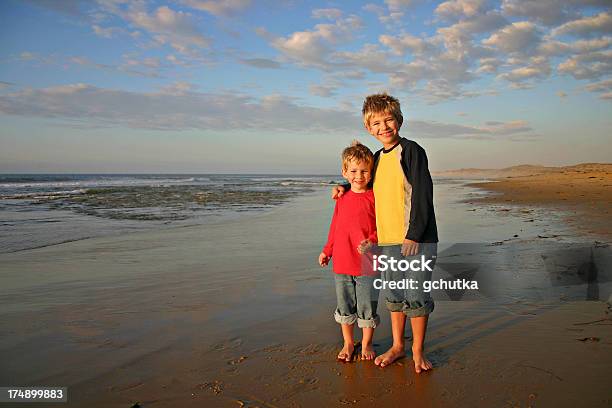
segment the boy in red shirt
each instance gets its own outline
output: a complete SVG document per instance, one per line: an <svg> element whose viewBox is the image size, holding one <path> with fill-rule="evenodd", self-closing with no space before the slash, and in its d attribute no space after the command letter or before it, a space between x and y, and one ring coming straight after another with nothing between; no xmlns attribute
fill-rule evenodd
<svg viewBox="0 0 612 408"><path fill-rule="evenodd" d="M338 355L338 361L351 362L355 347L353 333L355 322L363 331L361 351L361 359L372 360L376 356L372 342L374 330L380 320L376 312L378 300L378 293L373 284L375 278L372 268L372 259L366 254L371 246L377 242L374 197L373 191L369 187L373 163L373 153L365 146L356 141L342 152L342 175L350 182L350 188L336 203L327 242L319 256L319 265L325 266L329 263L330 257L334 259L333 266L336 287L337 305L334 315L336 321L341 325L344 342L344 346Z"/></svg>

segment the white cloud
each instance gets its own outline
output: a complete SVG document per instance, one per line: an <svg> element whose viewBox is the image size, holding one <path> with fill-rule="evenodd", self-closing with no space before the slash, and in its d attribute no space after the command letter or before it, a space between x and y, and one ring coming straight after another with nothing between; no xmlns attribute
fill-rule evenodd
<svg viewBox="0 0 612 408"><path fill-rule="evenodd" d="M235 14L244 10L250 5L251 1L249 0L182 0L182 3L189 7L207 12L216 16L227 16Z"/></svg>
<svg viewBox="0 0 612 408"><path fill-rule="evenodd" d="M561 73L570 75L577 79L597 79L609 75L612 70L612 50L605 50L607 51L593 52L576 55L564 61L558 65L557 70Z"/></svg>
<svg viewBox="0 0 612 408"><path fill-rule="evenodd" d="M612 79L609 79L589 84L585 86L586 91L595 92L612 91Z"/></svg>
<svg viewBox="0 0 612 408"><path fill-rule="evenodd" d="M153 70L157 70L161 65L159 58L153 57L146 57L139 60L138 56L127 54L123 56L124 58L123 67L138 67L147 68Z"/></svg>
<svg viewBox="0 0 612 408"><path fill-rule="evenodd" d="M409 34L404 34L397 37L389 35L381 35L379 38L379 42L392 50L395 55L405 55L406 51L408 50L416 54L423 54L431 45L421 38L416 37Z"/></svg>
<svg viewBox="0 0 612 408"><path fill-rule="evenodd" d="M169 54L165 56L165 60L175 66L187 67L191 67L194 65L191 59L186 59L182 56L178 56L173 54Z"/></svg>
<svg viewBox="0 0 612 408"><path fill-rule="evenodd" d="M335 52L330 54L338 67L357 67L375 73L387 73L391 87L410 90L417 92L429 101L438 101L446 99L476 96L482 93L462 90L462 85L476 79L476 74L471 70L477 58L490 58L494 54L493 50L474 44L473 38L481 33L493 30L506 24L506 20L496 12L492 11L485 14L459 22L448 27L439 28L435 36L421 38L408 34L401 34L397 36L381 35L378 41L388 49L381 49L378 45L366 44L358 51ZM412 58L407 61L402 57L409 54ZM423 81L423 88L417 89Z"/></svg>
<svg viewBox="0 0 612 408"><path fill-rule="evenodd" d="M417 2L414 0L384 0L384 2L388 7L390 11L399 11L404 9L409 8L415 4Z"/></svg>
<svg viewBox="0 0 612 408"><path fill-rule="evenodd" d="M314 9L312 12L312 17L316 19L324 19L335 20L341 17L343 13L342 12L342 11L336 8L327 8L323 9Z"/></svg>
<svg viewBox="0 0 612 408"><path fill-rule="evenodd" d="M388 52L381 50L379 46L372 44L365 44L359 51L339 51L332 54L333 60L337 64L344 67L364 69L371 72L380 73L392 73L406 67L406 64L393 60Z"/></svg>
<svg viewBox="0 0 612 408"><path fill-rule="evenodd" d="M566 23L552 30L552 36L567 35L571 35L582 36L600 33L612 33L612 15L607 12L603 12L597 15L585 17L572 21Z"/></svg>
<svg viewBox="0 0 612 408"><path fill-rule="evenodd" d="M519 89L523 89L532 85L526 83L526 81L532 80L540 78L545 78L549 76L551 72L550 64L547 58L541 56L529 58L527 65L516 68L498 75L498 79L503 79L512 83L512 87Z"/></svg>
<svg viewBox="0 0 612 408"><path fill-rule="evenodd" d="M180 11L175 11L166 6L162 6L158 8L151 14L141 7L134 6L124 15L133 25L146 30L154 35L154 39L162 44L169 44L178 51L186 54L191 46L202 47L208 47L210 44L210 40L200 33L197 24L192 15L188 13Z"/></svg>
<svg viewBox="0 0 612 408"><path fill-rule="evenodd" d="M323 67L326 65L327 59L326 57L332 50L329 44L332 39L328 34L330 30L319 27L315 27L315 31L310 31L296 32L285 38L278 38L273 41L272 45L284 54L288 58L305 65L313 65Z"/></svg>
<svg viewBox="0 0 612 408"><path fill-rule="evenodd" d="M479 14L467 19L462 20L455 24L446 28L449 28L467 35L477 34L490 32L508 24L507 20L498 12L494 10L481 14Z"/></svg>
<svg viewBox="0 0 612 408"><path fill-rule="evenodd" d="M506 135L526 132L533 130L529 126L527 122L523 120L514 120L516 121L504 122L494 121L486 122L485 126L481 127L481 129L494 135Z"/></svg>
<svg viewBox="0 0 612 408"><path fill-rule="evenodd" d="M468 33L462 30L457 25L449 27L441 28L437 29L438 35L438 41L442 41L447 55L452 59L459 61L464 61L476 56L481 48L476 48L474 45L471 34Z"/></svg>
<svg viewBox="0 0 612 408"><path fill-rule="evenodd" d="M584 87L585 90L591 92L599 93L599 98L603 100L612 100L612 79L607 79L598 82L594 82L589 84Z"/></svg>
<svg viewBox="0 0 612 408"><path fill-rule="evenodd" d="M385 13L385 9L382 7L378 5L371 3L369 3L363 6L363 10L377 15L379 16Z"/></svg>
<svg viewBox="0 0 612 408"><path fill-rule="evenodd" d="M415 93L419 94L423 99L431 103L439 102L439 101L451 99L458 99L464 94L457 85L443 79L432 78L420 89L416 90ZM401 83L396 77L391 83Z"/></svg>
<svg viewBox="0 0 612 408"><path fill-rule="evenodd" d="M39 57L35 54L28 51L24 51L19 54L19 59L24 61L28 61L33 60L38 58Z"/></svg>
<svg viewBox="0 0 612 408"><path fill-rule="evenodd" d="M0 95L0 110L2 114L63 120L66 125L83 128L114 127L179 131L196 129L220 132L249 129L271 131L316 132L330 134L354 133L361 130L361 120L357 113L335 108L317 108L298 104L292 99L277 95L269 95L259 99L235 93L226 94L198 92L193 84L181 82L169 85L156 92L143 93L100 88L85 84L75 84L38 89L28 89ZM522 120L506 122L486 122L482 125L470 126L432 121L410 120L405 127L406 132L415 134L422 138L467 138L476 136L490 138L525 134L532 130L528 123Z"/></svg>
<svg viewBox="0 0 612 408"><path fill-rule="evenodd" d="M486 5L486 0L450 0L442 3L437 6L434 12L436 14L442 18L449 19L458 19L464 17L472 17L482 12Z"/></svg>
<svg viewBox="0 0 612 408"><path fill-rule="evenodd" d="M246 58L239 61L244 64L252 66L257 68L268 69L277 69L281 68L281 64L276 61L270 59L264 58Z"/></svg>
<svg viewBox="0 0 612 408"><path fill-rule="evenodd" d="M335 95L336 91L337 91L338 87L333 85L310 85L309 89L311 94L323 97L330 97L334 95Z"/></svg>
<svg viewBox="0 0 612 408"><path fill-rule="evenodd" d="M164 86L160 89L160 93L167 95L171 95L178 96L185 95L196 90L198 87L197 85L187 82L183 81L179 81L169 85Z"/></svg>
<svg viewBox="0 0 612 408"><path fill-rule="evenodd" d="M499 59L490 57L488 58L483 58L479 59L479 66L475 73L481 74L488 73L493 73L497 72L498 68L502 63Z"/></svg>
<svg viewBox="0 0 612 408"><path fill-rule="evenodd" d="M502 0L501 9L505 15L515 17L523 17L528 19L548 26L552 26L560 24L570 20L579 18L583 10L589 7L609 7L610 3L609 0Z"/></svg>
<svg viewBox="0 0 612 408"><path fill-rule="evenodd" d="M434 19L435 35L416 34L408 29L387 26L387 32L379 36L377 45L365 42L360 49L344 50L344 45L355 39L354 30L344 29L347 25L342 18L331 24L319 24L310 30L298 31L283 37L275 37L260 29L260 34L282 53L285 60L322 70L329 74L342 73L349 69L374 74L384 74L387 80L375 78L375 88L388 87L410 91L430 102L494 94L494 89L468 89L468 84L489 74L495 74L497 79L508 81L511 88L528 89L552 74L551 60L561 74L569 74L581 79L601 78L609 67L604 57L612 42L611 37L588 38L572 42L559 41L550 35L551 29L541 25L544 20L549 21L576 17L586 4L577 0L569 0L562 16L547 15L532 1L504 1L501 8L486 0L450 0L440 4L435 12L439 19ZM389 22L390 13L403 13L413 2L386 2L387 7L369 3L362 8L367 12ZM339 16L338 9L317 9L312 16L319 18L331 18ZM532 10L534 15L524 17L521 21L509 22L506 16L520 16ZM310 92L329 95L329 90L313 87ZM584 0L591 5L600 5L601 0ZM564 57L568 60L558 64L557 57ZM339 88L345 84L333 84ZM452 24L441 24L451 20Z"/></svg>
<svg viewBox="0 0 612 408"><path fill-rule="evenodd" d="M92 28L95 34L100 37L110 39L116 36L121 34L125 34L126 32L125 30L119 27L108 27L104 28L97 25L93 25Z"/></svg>
<svg viewBox="0 0 612 408"><path fill-rule="evenodd" d="M533 130L526 121L521 120L506 122L487 122L483 125L477 126L471 126L454 124L442 123L434 121L428 121L410 120L407 125L408 132L423 138L469 138L477 136L490 139L491 138L522 134Z"/></svg>
<svg viewBox="0 0 612 408"><path fill-rule="evenodd" d="M341 72L336 75L341 76L342 79L358 80L362 80L366 77L364 72L360 70L347 70Z"/></svg>
<svg viewBox="0 0 612 408"><path fill-rule="evenodd" d="M492 53L483 47L474 44L473 36L493 31L506 24L508 22L502 16L495 12L488 12L488 13L464 20L447 27L442 27L437 29L437 35L433 40L443 44L449 57L456 60L468 59L484 57Z"/></svg>
<svg viewBox="0 0 612 408"><path fill-rule="evenodd" d="M570 54L581 54L589 52L602 50L608 48L612 45L612 37L603 37L601 38L586 40L580 40L569 43L567 43L556 41L550 39L540 45L539 52L542 54L550 56L560 56Z"/></svg>
<svg viewBox="0 0 612 408"><path fill-rule="evenodd" d="M287 97L272 95L257 99L236 93L220 94L196 92L190 84L176 83L157 92L143 93L101 88L84 84L75 84L39 89L31 89L0 95L0 113L11 115L60 119L71 125L86 127L122 127L164 130L183 130L196 129L221 131L247 129L260 129L273 131L320 132L326 133L355 132L361 128L358 116L337 109L312 107L299 105Z"/></svg>
<svg viewBox="0 0 612 408"><path fill-rule="evenodd" d="M160 71L161 65L157 58L146 58L139 60L133 56L123 55L124 61L120 64L108 64L94 61L90 58L86 56L68 56L56 54L45 55L41 55L29 52L23 52L19 55L18 60L24 61L35 64L41 64L53 66L58 66L64 69L76 66L92 68L107 71L111 71L132 76L140 76L144 77L157 78L161 77Z"/></svg>
<svg viewBox="0 0 612 408"><path fill-rule="evenodd" d="M369 3L363 6L363 10L376 15L379 21L387 26L387 28L392 29L394 25L396 25L400 23L404 17L404 13L397 8L388 10L376 4Z"/></svg>
<svg viewBox="0 0 612 408"><path fill-rule="evenodd" d="M329 69L330 65L329 60L329 55L333 50L332 46L341 42L347 41L352 38L354 31L360 29L363 25L361 21L358 17L352 15L345 18L341 19L332 24L317 24L313 30L295 32L286 37L278 37L270 39L272 46L282 52L287 58L303 65L314 66L325 69ZM259 33L267 35L260 30Z"/></svg>
<svg viewBox="0 0 612 408"><path fill-rule="evenodd" d="M554 25L565 21L576 15L571 6L570 2L563 0L503 0L501 7L502 11L505 15L517 17L526 17L546 25Z"/></svg>
<svg viewBox="0 0 612 408"><path fill-rule="evenodd" d="M510 53L518 52L525 53L529 50L536 48L540 40L540 36L534 23L524 21L513 23L504 27L491 35L489 38L482 41L484 45L495 47L503 52Z"/></svg>
<svg viewBox="0 0 612 408"><path fill-rule="evenodd" d="M127 2L123 0L96 0L100 8L98 13L101 17L97 18L98 21L114 18L123 19L129 26L141 29L149 36L144 39L141 31L134 31L130 33L131 37L140 41L153 40L150 44L144 43L139 46L142 48L150 48L151 46L168 45L180 53L198 58L201 48L208 48L211 44L211 39L200 32L198 20L192 14L181 11L176 11L167 6L161 6L149 13L146 2L137 0ZM94 28L94 32L103 36L114 35L113 29L103 28L98 25L98 29Z"/></svg>

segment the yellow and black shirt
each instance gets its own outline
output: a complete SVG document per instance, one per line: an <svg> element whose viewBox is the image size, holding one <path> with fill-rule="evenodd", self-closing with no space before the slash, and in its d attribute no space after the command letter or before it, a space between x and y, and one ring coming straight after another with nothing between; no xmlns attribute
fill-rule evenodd
<svg viewBox="0 0 612 408"><path fill-rule="evenodd" d="M376 204L375 208L378 239L379 245L393 245L402 244L404 239L408 239L422 243L433 243L438 242L437 228L433 203L433 186L425 150L415 142L401 137L397 144L387 150L383 149L376 152L374 157L373 182L373 187Z"/></svg>

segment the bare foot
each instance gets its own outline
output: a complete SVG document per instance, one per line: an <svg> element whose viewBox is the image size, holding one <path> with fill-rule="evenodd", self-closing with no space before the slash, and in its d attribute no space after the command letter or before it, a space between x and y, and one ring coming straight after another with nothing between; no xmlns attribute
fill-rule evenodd
<svg viewBox="0 0 612 408"><path fill-rule="evenodd" d="M340 351L337 357L337 360L343 362L351 362L352 360L353 355L355 347L356 346L352 343L347 343L345 342L343 347Z"/></svg>
<svg viewBox="0 0 612 408"><path fill-rule="evenodd" d="M422 350L414 350L413 348L413 358L415 366L415 369L416 373L421 373L421 371L427 371L433 368L433 366L429 360L428 361L424 354Z"/></svg>
<svg viewBox="0 0 612 408"><path fill-rule="evenodd" d="M392 346L389 350L375 359L375 364L381 367L384 367L391 364L395 361L401 358L405 357L405 352L404 347L394 347Z"/></svg>
<svg viewBox="0 0 612 408"><path fill-rule="evenodd" d="M374 349L372 344L362 344L361 357L362 360L372 360L376 357L376 353Z"/></svg>

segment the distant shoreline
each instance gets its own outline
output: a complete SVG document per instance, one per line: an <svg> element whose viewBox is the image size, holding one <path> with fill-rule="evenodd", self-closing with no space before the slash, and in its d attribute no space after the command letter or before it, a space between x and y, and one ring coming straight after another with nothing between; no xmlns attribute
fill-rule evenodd
<svg viewBox="0 0 612 408"><path fill-rule="evenodd" d="M483 197L469 200L469 202L476 204L501 204L544 207L563 212L565 221L579 233L594 234L609 240L612 229L612 221L609 208L612 201L612 164L599 164L592 163L566 167L520 166L508 169L484 171L494 182L471 183L470 186L482 189L492 193ZM464 175L469 170L463 170Z"/></svg>

